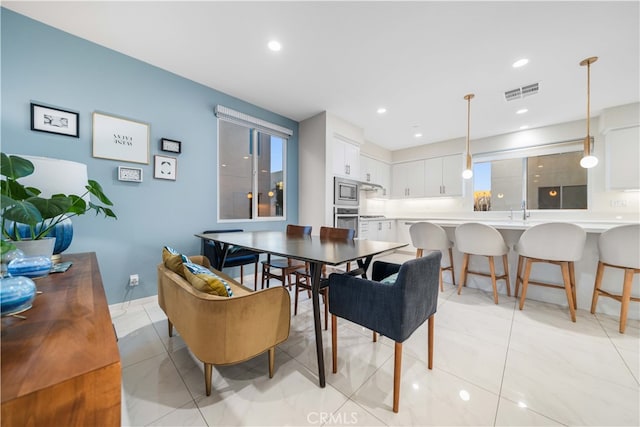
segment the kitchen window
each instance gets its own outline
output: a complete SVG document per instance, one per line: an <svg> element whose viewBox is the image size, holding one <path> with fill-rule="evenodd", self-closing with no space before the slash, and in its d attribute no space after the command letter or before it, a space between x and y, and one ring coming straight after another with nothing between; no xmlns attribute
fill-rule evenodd
<svg viewBox="0 0 640 427"><path fill-rule="evenodd" d="M582 148L580 144L574 141L554 144L533 149L526 149L483 154L475 157L473 166L474 176L474 211L501 211L520 210L525 200L527 209L552 209L556 210L569 209L587 209L587 170L581 167L579 163L582 156Z"/></svg>
<svg viewBox="0 0 640 427"><path fill-rule="evenodd" d="M234 220L246 221L251 220L285 219L286 194L286 143L291 131L219 106L215 109L218 120L218 215L219 221Z"/></svg>

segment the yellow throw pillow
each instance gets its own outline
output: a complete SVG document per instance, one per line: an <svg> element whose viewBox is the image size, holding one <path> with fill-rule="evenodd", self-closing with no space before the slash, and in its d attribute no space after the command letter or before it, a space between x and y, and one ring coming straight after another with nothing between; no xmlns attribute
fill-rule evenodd
<svg viewBox="0 0 640 427"><path fill-rule="evenodd" d="M192 286L198 290L209 294L227 297L232 295L225 281L204 267L191 263L183 263L183 270L186 278Z"/></svg>
<svg viewBox="0 0 640 427"><path fill-rule="evenodd" d="M184 273L182 255L170 247L165 246L162 251L162 257L165 267L174 272L185 278L185 274Z"/></svg>

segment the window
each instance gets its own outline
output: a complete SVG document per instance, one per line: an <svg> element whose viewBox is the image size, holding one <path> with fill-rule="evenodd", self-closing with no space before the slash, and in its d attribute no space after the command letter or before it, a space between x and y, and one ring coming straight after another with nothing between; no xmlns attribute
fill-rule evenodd
<svg viewBox="0 0 640 427"><path fill-rule="evenodd" d="M580 147L573 144L561 143L551 149L528 150L532 155L527 155L525 150L476 157L473 167L474 173L474 211L504 211L521 209L524 200L528 209L587 209L587 170L578 165L582 154Z"/></svg>
<svg viewBox="0 0 640 427"><path fill-rule="evenodd" d="M219 220L284 219L285 213L286 145L287 137L277 129L267 129L265 123L244 115L241 120L222 115L217 108L218 122L218 174L219 180L218 203Z"/></svg>

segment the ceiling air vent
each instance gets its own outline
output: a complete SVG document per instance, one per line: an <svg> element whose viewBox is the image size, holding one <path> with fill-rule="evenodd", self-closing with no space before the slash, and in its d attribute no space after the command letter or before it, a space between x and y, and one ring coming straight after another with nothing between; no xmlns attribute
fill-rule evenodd
<svg viewBox="0 0 640 427"><path fill-rule="evenodd" d="M504 92L505 99L507 102L533 95L538 93L539 89L539 83L534 83L522 87L510 90Z"/></svg>
<svg viewBox="0 0 640 427"><path fill-rule="evenodd" d="M511 90L505 92L505 101L509 101L522 98L521 94L521 90L522 89L519 88Z"/></svg>

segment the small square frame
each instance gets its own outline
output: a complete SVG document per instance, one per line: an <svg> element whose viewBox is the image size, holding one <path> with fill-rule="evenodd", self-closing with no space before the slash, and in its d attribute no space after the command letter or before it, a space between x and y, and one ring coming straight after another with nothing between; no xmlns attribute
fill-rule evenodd
<svg viewBox="0 0 640 427"><path fill-rule="evenodd" d="M138 182L139 183L143 181L143 172L142 168L119 166L118 169L118 181Z"/></svg>
<svg viewBox="0 0 640 427"><path fill-rule="evenodd" d="M79 138L79 113L41 105L35 103L31 103L31 130L36 131L57 134Z"/></svg>
<svg viewBox="0 0 640 427"><path fill-rule="evenodd" d="M162 151L175 153L180 154L181 152L181 141L173 140L165 138L161 138L161 146L160 148Z"/></svg>
<svg viewBox="0 0 640 427"><path fill-rule="evenodd" d="M171 180L176 180L177 166L177 158L157 155L154 155L154 178L158 179Z"/></svg>

